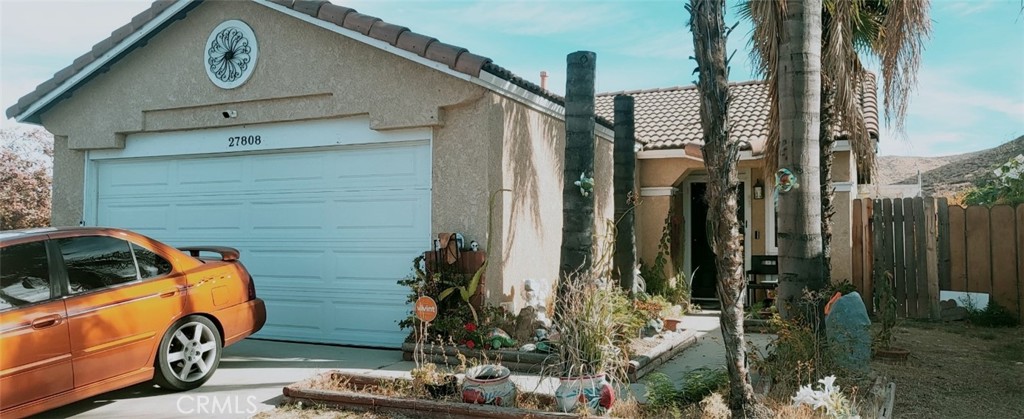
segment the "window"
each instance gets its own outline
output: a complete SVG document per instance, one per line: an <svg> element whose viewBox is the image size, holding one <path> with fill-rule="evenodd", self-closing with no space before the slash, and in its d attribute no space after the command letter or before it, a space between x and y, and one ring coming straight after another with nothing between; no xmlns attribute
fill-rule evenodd
<svg viewBox="0 0 1024 419"><path fill-rule="evenodd" d="M172 269L171 264L165 259L153 252L136 244L132 243L131 245L138 267L140 278L144 280L158 277L166 275L170 273Z"/></svg>
<svg viewBox="0 0 1024 419"><path fill-rule="evenodd" d="M134 281L140 278L128 242L110 237L95 236L57 239L67 270L71 293L80 293Z"/></svg>
<svg viewBox="0 0 1024 419"><path fill-rule="evenodd" d="M0 249L0 310L5 310L47 300L51 297L51 286L46 248L44 240L23 244L15 245Z"/></svg>

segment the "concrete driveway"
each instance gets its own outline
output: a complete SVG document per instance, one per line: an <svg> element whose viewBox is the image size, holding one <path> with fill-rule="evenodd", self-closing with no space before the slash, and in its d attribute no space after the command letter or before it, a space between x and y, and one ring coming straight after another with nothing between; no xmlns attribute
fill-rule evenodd
<svg viewBox="0 0 1024 419"><path fill-rule="evenodd" d="M380 350L247 339L226 349L222 357L219 368L211 379L200 388L186 392L167 392L152 384L146 383L107 393L44 413L40 417L67 418L117 418L248 417L257 412L275 408L282 396L282 387L325 370L337 369L353 372L367 372L375 370L407 371L412 368L412 362L403 362L399 350Z"/></svg>

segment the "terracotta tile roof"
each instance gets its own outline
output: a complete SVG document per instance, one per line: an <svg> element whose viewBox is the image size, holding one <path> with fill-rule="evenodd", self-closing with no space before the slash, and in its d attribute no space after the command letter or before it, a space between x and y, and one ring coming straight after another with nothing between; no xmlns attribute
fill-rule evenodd
<svg viewBox="0 0 1024 419"><path fill-rule="evenodd" d="M704 145L699 113L699 93L695 86L687 86L644 90L603 93L597 96L596 113L609 119L613 117L613 100L616 95L623 94L633 96L635 103L636 138L647 150L666 149L679 149L691 144ZM767 139L769 106L767 85L761 81L731 83L730 88L733 98L729 111L732 134L741 140L749 141L755 154L761 154ZM874 76L866 82L868 94L861 99L866 112L865 119L870 133L878 138L877 100L874 94Z"/></svg>
<svg viewBox="0 0 1024 419"><path fill-rule="evenodd" d="M508 70L493 63L491 59L470 52L464 48L440 42L435 38L414 32L405 27L385 22L376 17L359 13L355 9L333 4L327 1L295 0L269 0L277 4L383 42L433 61L446 65L451 69L475 77L480 77L480 72L484 71L564 107L564 98L548 91L535 84L517 76ZM69 66L57 72L52 78L41 84L32 92L19 99L17 103L6 110L6 115L12 118L24 112L35 102L42 98L82 70L154 18L178 0L157 0L146 10L134 17L129 23L114 31L110 37L99 42L88 52L79 57ZM613 127L610 120L598 116L597 122L609 128ZM191 6L183 10L174 18L180 18L202 0L192 2ZM28 119L33 122L38 122L36 114Z"/></svg>

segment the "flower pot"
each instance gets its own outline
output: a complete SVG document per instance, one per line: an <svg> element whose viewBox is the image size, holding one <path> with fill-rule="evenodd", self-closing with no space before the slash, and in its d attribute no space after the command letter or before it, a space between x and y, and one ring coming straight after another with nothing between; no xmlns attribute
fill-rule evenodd
<svg viewBox="0 0 1024 419"><path fill-rule="evenodd" d="M874 357L877 359L887 360L893 362L902 362L908 359L910 351L902 348L892 347L880 348L874 351Z"/></svg>
<svg viewBox="0 0 1024 419"><path fill-rule="evenodd" d="M510 379L510 370L504 366L487 364L471 368L466 372L462 388L462 397L464 402L476 404L489 404L501 406L510 406L515 402L517 390L514 383Z"/></svg>
<svg viewBox="0 0 1024 419"><path fill-rule="evenodd" d="M441 382L436 384L425 384L424 386L431 397L435 399L439 399L454 395L458 393L458 384L457 377L453 375L447 375L442 377Z"/></svg>
<svg viewBox="0 0 1024 419"><path fill-rule="evenodd" d="M555 397L558 407L564 412L570 413L575 411L582 406L585 406L593 412L602 414L608 411L615 401L615 390L607 380L605 373L591 376L575 377L564 377L560 379L560 384L555 393Z"/></svg>
<svg viewBox="0 0 1024 419"><path fill-rule="evenodd" d="M663 325L664 329L670 331L675 332L680 330L679 325L680 327L681 319L673 318L665 318L663 321Z"/></svg>

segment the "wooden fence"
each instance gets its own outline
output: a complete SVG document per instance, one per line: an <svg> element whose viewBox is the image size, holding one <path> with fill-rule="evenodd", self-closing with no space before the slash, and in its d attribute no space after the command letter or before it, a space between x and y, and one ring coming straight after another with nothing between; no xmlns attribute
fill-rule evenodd
<svg viewBox="0 0 1024 419"><path fill-rule="evenodd" d="M852 282L863 296L868 307L872 312L875 281L890 275L896 297L899 316L911 318L939 318L938 302L940 290L987 293L998 304L1014 313L1024 322L1024 205L1013 207L1003 205L991 207L973 206L966 208L948 205L946 199L921 198L854 200L852 219Z"/></svg>

